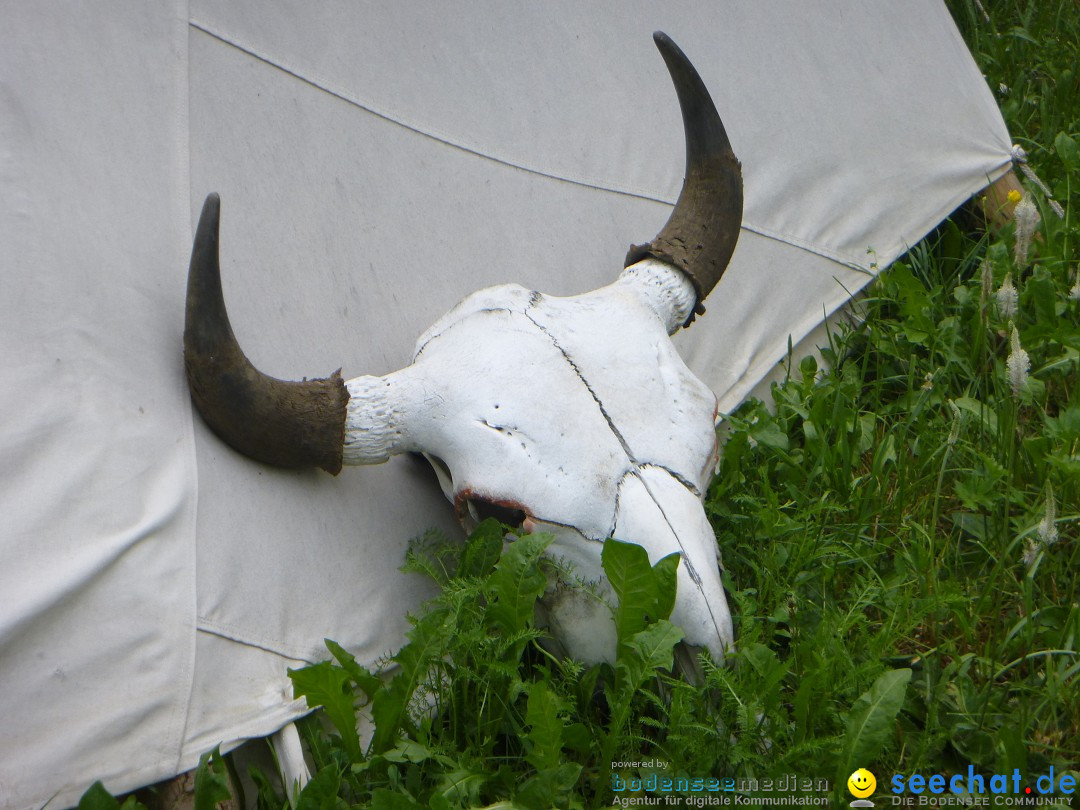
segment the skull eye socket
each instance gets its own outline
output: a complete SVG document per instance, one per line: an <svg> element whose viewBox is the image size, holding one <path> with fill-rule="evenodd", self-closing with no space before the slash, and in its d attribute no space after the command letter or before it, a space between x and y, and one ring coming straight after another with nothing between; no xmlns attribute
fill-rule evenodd
<svg viewBox="0 0 1080 810"><path fill-rule="evenodd" d="M475 496L465 498L464 502L470 517L478 523L487 518L493 518L512 528L520 528L523 524L527 517L526 512L517 505L500 503Z"/></svg>

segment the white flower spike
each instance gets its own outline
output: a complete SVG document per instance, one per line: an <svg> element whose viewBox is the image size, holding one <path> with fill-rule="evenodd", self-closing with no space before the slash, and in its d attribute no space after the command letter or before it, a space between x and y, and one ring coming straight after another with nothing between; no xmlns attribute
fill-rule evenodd
<svg viewBox="0 0 1080 810"><path fill-rule="evenodd" d="M1040 221L1039 212L1030 195L1025 193L1016 207L1014 212L1015 234L1014 259L1018 268L1025 268L1028 264L1028 256L1032 239Z"/></svg>
<svg viewBox="0 0 1080 810"><path fill-rule="evenodd" d="M1011 273L1007 273L996 295L999 316L1005 320L1011 320L1017 314L1018 308L1018 293L1011 279Z"/></svg>
<svg viewBox="0 0 1080 810"><path fill-rule="evenodd" d="M1030 367L1030 360L1026 351L1022 348L1018 332L1015 325L1011 325L1010 346L1010 352L1007 359L1007 373L1014 397L1018 397L1027 384Z"/></svg>

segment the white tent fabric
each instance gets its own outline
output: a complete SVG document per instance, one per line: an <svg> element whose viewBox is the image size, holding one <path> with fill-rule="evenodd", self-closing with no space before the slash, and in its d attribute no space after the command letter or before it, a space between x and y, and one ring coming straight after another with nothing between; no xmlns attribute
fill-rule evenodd
<svg viewBox="0 0 1080 810"><path fill-rule="evenodd" d="M68 806L97 778L117 792L189 769L206 749L269 733L305 711L293 698L285 669L324 657L323 637L335 638L368 664L394 648L428 586L397 571L409 539L433 527L453 533L449 510L426 468L407 457L330 476L270 469L241 458L212 436L191 410L182 371L183 300L193 220L206 193L221 192L224 289L239 341L262 370L280 377L383 374L406 363L416 336L463 295L487 285L514 281L555 295L581 292L614 279L629 242L650 239L663 223L682 181L682 131L675 94L649 36L666 30L692 59L710 89L745 169L745 227L730 270L707 303L708 313L677 340L688 362L731 410L804 336L962 201L1009 169L1009 139L994 102L945 9L937 2L645 2L308 3L206 0L141 3L6 2L0 34L0 424L0 807Z"/></svg>

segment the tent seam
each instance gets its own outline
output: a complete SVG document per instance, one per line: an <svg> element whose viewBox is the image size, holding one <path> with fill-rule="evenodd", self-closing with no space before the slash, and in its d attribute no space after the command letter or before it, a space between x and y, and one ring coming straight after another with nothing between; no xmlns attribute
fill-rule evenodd
<svg viewBox="0 0 1080 810"><path fill-rule="evenodd" d="M335 86L329 81L303 73L280 60L263 53L233 37L217 32L201 21L193 19L189 23L191 27L264 63L310 86L379 118L408 130L416 134L484 159L533 174L598 190L611 192L672 206L674 202L656 194L640 189L607 185L598 180L575 178L545 170L539 167L490 153L432 128L427 128L409 121L402 116L380 109L351 96L348 92Z"/></svg>
<svg viewBox="0 0 1080 810"><path fill-rule="evenodd" d="M312 648L302 650L298 648L280 644L279 642L254 640L241 632L239 628L231 625L214 621L205 617L199 616L195 630L212 635L252 648L259 649L286 659L306 662L310 664L317 663L321 658L315 654Z"/></svg>
<svg viewBox="0 0 1080 810"><path fill-rule="evenodd" d="M204 34L339 100L416 134L486 160L535 175L599 191L617 194L673 207L676 201L643 189L620 186L589 178L577 178L547 170L530 164L494 154L444 133L408 121L404 117L378 108L354 97L345 90L322 78L305 74L282 60L269 56L234 36L221 33L202 21L191 18L188 25ZM873 270L850 257L800 238L749 223L744 219L742 228L757 234L835 261L857 271L873 275Z"/></svg>

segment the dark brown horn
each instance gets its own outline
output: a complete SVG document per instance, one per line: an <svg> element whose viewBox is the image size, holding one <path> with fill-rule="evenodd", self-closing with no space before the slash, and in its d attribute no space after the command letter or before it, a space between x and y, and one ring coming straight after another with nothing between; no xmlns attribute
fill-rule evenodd
<svg viewBox="0 0 1080 810"><path fill-rule="evenodd" d="M193 246L188 282L184 342L186 371L192 398L203 418L219 437L238 451L258 461L285 467L318 466L335 475L341 470L346 411L349 395L338 370L330 378L293 382L276 379L259 372L244 355L231 329L222 293L218 250L220 201L217 194L209 194L204 204Z"/></svg>
<svg viewBox="0 0 1080 810"><path fill-rule="evenodd" d="M678 96L683 119L686 145L686 163L684 184L670 217L658 235L649 244L632 246L626 257L626 267L649 256L676 266L690 278L697 293L696 315L704 312L702 301L719 281L728 264L738 238L741 225L743 200L741 167L733 152L726 132L708 91L696 70L678 46L663 32L655 32L654 40L666 63Z"/></svg>

